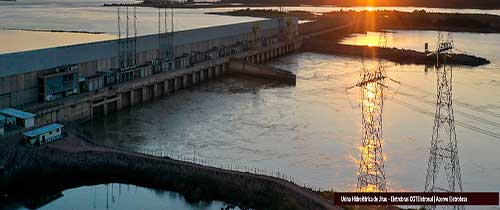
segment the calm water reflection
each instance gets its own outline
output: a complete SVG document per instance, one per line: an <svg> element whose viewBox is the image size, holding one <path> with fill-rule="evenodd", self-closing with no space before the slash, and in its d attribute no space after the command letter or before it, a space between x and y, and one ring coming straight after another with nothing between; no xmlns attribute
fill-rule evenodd
<svg viewBox="0 0 500 210"><path fill-rule="evenodd" d="M135 210L139 209L148 210L166 209L185 210L219 210L226 205L221 202L215 201L207 203L203 202L196 204L187 203L183 196L174 192L155 190L131 185L117 184L87 186L66 190L62 192L62 197L59 197L37 209L41 210L62 209L91 209L102 210L106 209L129 210ZM10 207L11 210L23 210L28 208L21 205L17 207Z"/></svg>

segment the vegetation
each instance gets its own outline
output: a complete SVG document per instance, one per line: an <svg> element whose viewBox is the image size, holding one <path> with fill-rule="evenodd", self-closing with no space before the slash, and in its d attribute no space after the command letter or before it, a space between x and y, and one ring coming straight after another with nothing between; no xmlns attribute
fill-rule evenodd
<svg viewBox="0 0 500 210"><path fill-rule="evenodd" d="M310 20L315 19L318 17L313 13L305 11L290 11L282 12L278 10L270 9L251 9L247 8L247 9L238 10L234 10L226 12L218 12L206 13L209 14L223 15L236 16L247 16L256 17L267 18L288 17L297 17L302 20Z"/></svg>
<svg viewBox="0 0 500 210"><path fill-rule="evenodd" d="M386 7L390 6L403 7L424 7L447 8L464 8L487 9L500 9L500 1L496 0L439 0L441 1L433 0L369 0L371 1L363 0L225 0L225 2L230 3L242 3L247 5L257 4L273 6L282 4L291 6L300 5L332 5L349 7L352 6L382 6Z"/></svg>
<svg viewBox="0 0 500 210"><path fill-rule="evenodd" d="M336 11L324 13L320 15L311 12L303 11L289 11L281 12L277 10L253 9L245 9L225 12L210 13L212 14L238 16L245 16L269 18L294 16L304 20L317 20L332 23L338 26L349 24L354 24L356 32L387 30L439 30L444 31L467 32L496 33L500 33L500 16L493 15L479 14L437 13L428 12L424 10L416 10L412 12L404 12L393 10L365 11L355 11L351 10L345 11Z"/></svg>
<svg viewBox="0 0 500 210"><path fill-rule="evenodd" d="M384 10L382 11L363 11L359 12L353 11L340 11L324 13L323 18L338 19L344 19L347 17L351 17L351 22L355 22L358 27L363 29L372 31L388 29L393 30L437 30L448 31L471 32L494 33L500 32L500 16L479 14L465 14L435 13L431 13L424 10L416 10L412 12L403 12L392 10Z"/></svg>

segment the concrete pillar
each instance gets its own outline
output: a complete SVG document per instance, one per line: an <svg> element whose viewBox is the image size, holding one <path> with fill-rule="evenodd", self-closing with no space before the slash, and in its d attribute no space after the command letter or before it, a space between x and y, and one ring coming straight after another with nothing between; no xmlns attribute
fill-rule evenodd
<svg viewBox="0 0 500 210"><path fill-rule="evenodd" d="M197 74L200 72L193 72L192 77L192 81L193 85L197 84L198 83L198 79Z"/></svg>
<svg viewBox="0 0 500 210"><path fill-rule="evenodd" d="M220 65L217 65L215 68L215 77L219 77L221 73L222 69Z"/></svg>
<svg viewBox="0 0 500 210"><path fill-rule="evenodd" d="M189 86L188 81L188 75L183 75L183 88L187 88Z"/></svg>
<svg viewBox="0 0 500 210"><path fill-rule="evenodd" d="M122 109L123 108L122 99L122 94L119 94L118 99L116 102L116 107L117 105L116 110L118 111Z"/></svg>
<svg viewBox="0 0 500 210"><path fill-rule="evenodd" d="M205 81L206 80L205 75L207 70L206 69L202 69L200 72L200 81Z"/></svg>
<svg viewBox="0 0 500 210"><path fill-rule="evenodd" d="M94 109L92 105L92 103L90 103L90 108L89 106L90 111L89 109L90 115L90 119L94 119L95 115L94 117ZM45 121L44 125L45 124L49 123L47 119L47 114L45 114L44 118L45 118L44 122Z"/></svg>
<svg viewBox="0 0 500 210"><path fill-rule="evenodd" d="M135 105L136 101L135 96L135 90L133 89L131 89L130 94L130 106L131 106Z"/></svg>
<svg viewBox="0 0 500 210"><path fill-rule="evenodd" d="M178 89L178 87L179 83L178 85L179 82L177 77L175 77L174 80L174 91L177 91Z"/></svg>
<svg viewBox="0 0 500 210"><path fill-rule="evenodd" d="M208 70L208 78L209 80L213 78L214 76L214 68L213 67L209 67Z"/></svg>
<svg viewBox="0 0 500 210"><path fill-rule="evenodd" d="M147 86L143 86L142 89L142 103L144 103L145 102L147 98L146 99L147 95Z"/></svg>
<svg viewBox="0 0 500 210"><path fill-rule="evenodd" d="M159 91L159 85L160 84L156 83L155 82L153 90L154 94L153 94L155 98L160 97L161 95L161 93Z"/></svg>
<svg viewBox="0 0 500 210"><path fill-rule="evenodd" d="M163 80L163 85L164 89L163 87L164 92L163 90L163 95L168 95L169 94L168 85L168 80L167 78L164 82Z"/></svg>
<svg viewBox="0 0 500 210"><path fill-rule="evenodd" d="M108 115L108 104L105 102L103 105L104 114L105 116Z"/></svg>
<svg viewBox="0 0 500 210"><path fill-rule="evenodd" d="M224 75L227 71L227 63L223 63L221 66L222 68L222 72Z"/></svg>

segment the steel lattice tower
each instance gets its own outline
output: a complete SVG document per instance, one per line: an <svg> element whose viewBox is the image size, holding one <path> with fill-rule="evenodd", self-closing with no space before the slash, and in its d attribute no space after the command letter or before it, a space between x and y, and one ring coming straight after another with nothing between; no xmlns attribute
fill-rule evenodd
<svg viewBox="0 0 500 210"><path fill-rule="evenodd" d="M357 186L357 191L362 192L386 192L387 190L384 166L384 156L382 152L382 124L383 100L384 94L383 94L385 74L384 69L384 63L382 59L380 59L377 69L371 72L364 69L361 75L361 81L356 84L361 90L362 127L362 144L360 148L360 156ZM386 47L386 35L384 32L379 39L379 46Z"/></svg>
<svg viewBox="0 0 500 210"><path fill-rule="evenodd" d="M382 126L383 96L383 83L384 77L380 71L374 72L366 72L363 76L364 83L360 84L361 89L362 127L362 145L360 149L361 154L360 159L358 175L357 190L363 192L383 192L387 191L384 167L384 157L382 151Z"/></svg>
<svg viewBox="0 0 500 210"><path fill-rule="evenodd" d="M462 192L462 185L457 143L454 121L453 103L452 96L452 67L446 65L446 53L451 51L454 46L449 33L448 38L445 42L440 33L438 44L438 48L435 53L437 60L436 70L437 76L437 96L435 117L428 164L425 187L425 192ZM449 206L442 209L464 209L464 206ZM427 209L436 209L436 206L426 206ZM441 65L439 63L439 58L443 61Z"/></svg>

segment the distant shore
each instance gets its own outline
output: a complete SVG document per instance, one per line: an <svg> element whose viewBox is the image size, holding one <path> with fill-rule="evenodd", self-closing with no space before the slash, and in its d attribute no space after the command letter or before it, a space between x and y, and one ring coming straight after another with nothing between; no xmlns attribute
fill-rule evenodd
<svg viewBox="0 0 500 210"><path fill-rule="evenodd" d="M317 14L305 11L289 11L281 12L277 10L263 9L243 9L231 11L207 13L210 14L236 16L243 16L267 18L293 16L305 20L316 20L320 21L331 22L337 25L342 25L347 23L356 21L356 28L359 32L389 30L431 30L461 32L488 33L500 33L500 16L495 15L477 14L443 13L428 12L424 10L416 10L412 12L404 12L393 10L363 11L336 11Z"/></svg>
<svg viewBox="0 0 500 210"><path fill-rule="evenodd" d="M105 3L104 6L131 6L154 7L193 8L212 8L235 7L275 7L284 6L289 7L312 6L322 7L326 6L349 7L417 7L436 8L459 9L478 9L487 10L500 9L500 3L496 0L477 0L473 1L455 0L444 0L440 1L428 0L413 0L383 1L373 1L368 3L366 0L291 0L287 1L277 0L226 0L223 2L209 2L187 3L178 2L170 4L159 0L145 0L144 2L124 4L125 3Z"/></svg>
<svg viewBox="0 0 500 210"><path fill-rule="evenodd" d="M14 28L2 28L1 30L19 31L24 31L41 32L50 32L67 33L75 33L92 34L105 34L105 32L93 32L87 31L69 30L61 30L53 29L55 30L49 29L32 29ZM1 1L3 0L0 0Z"/></svg>

